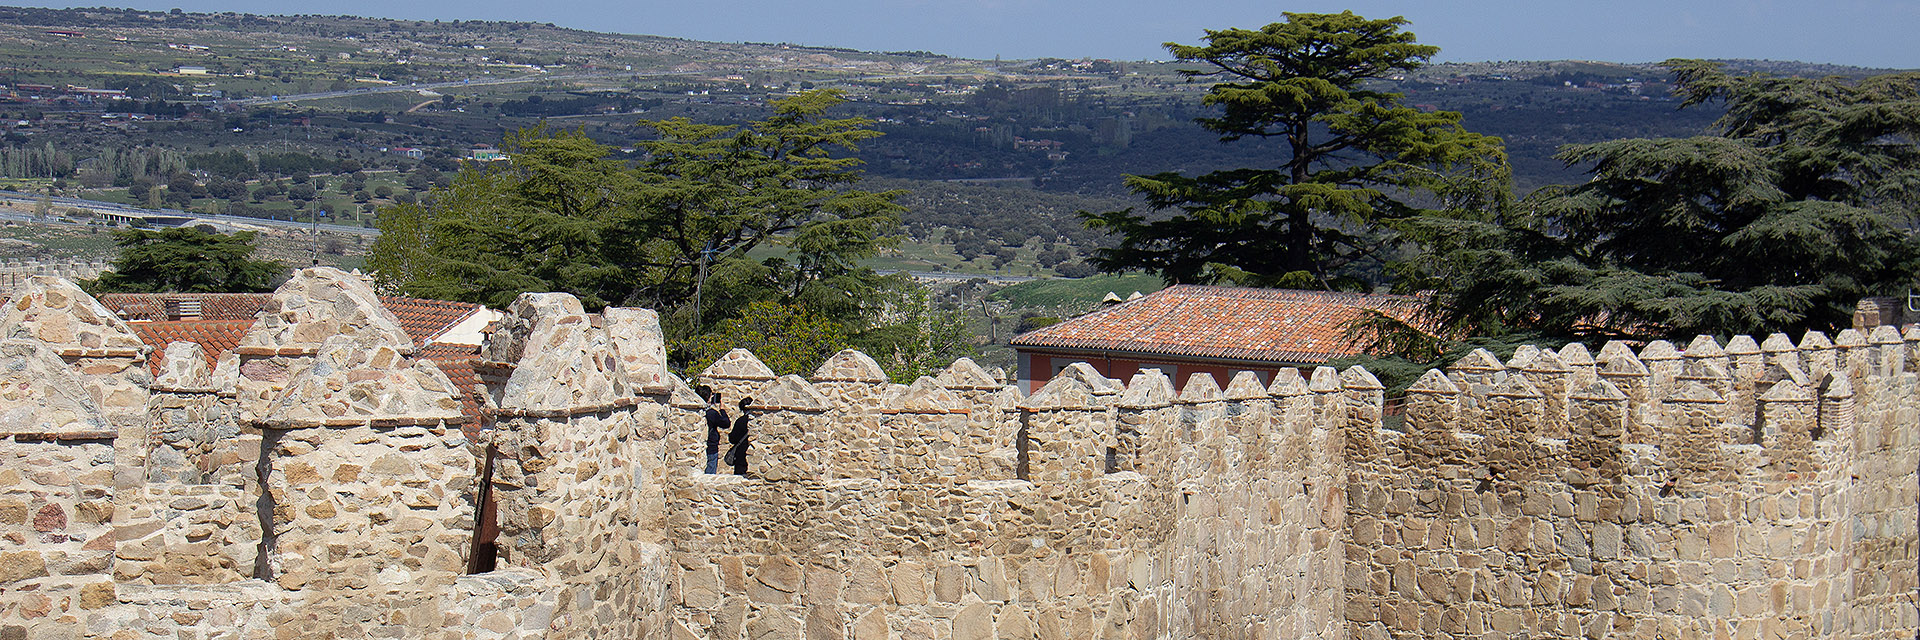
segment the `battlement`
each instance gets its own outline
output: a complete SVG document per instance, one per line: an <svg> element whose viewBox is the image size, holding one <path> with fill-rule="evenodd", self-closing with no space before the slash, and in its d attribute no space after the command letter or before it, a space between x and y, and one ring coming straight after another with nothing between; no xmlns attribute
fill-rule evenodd
<svg viewBox="0 0 1920 640"><path fill-rule="evenodd" d="M1074 364L1029 396L969 359L903 385L860 351L836 353L809 376L778 376L748 351L732 351L694 378L719 393L718 407L747 418L746 474L709 473L708 405L668 368L656 313L620 307L589 315L569 294L526 294L514 302L460 375L426 358L363 279L331 269L305 269L273 295L237 347L213 359L200 343L149 345L124 321L60 278L29 278L0 311L0 535L0 626L50 636L189 635L227 626L292 633L423 637L463 620L462 637L726 637L809 634L843 637L1081 636L1215 637L1257 628L1279 636L1469 637L1521 631L1546 637L1669 631L1742 636L1748 623L1802 637L1912 635L1920 461L1919 327L1692 342L1520 349L1504 362L1484 350L1424 376L1390 407L1381 383L1364 368L1283 370L1264 386L1254 375L1192 377L1182 388L1151 368L1121 382ZM222 601L218 616L188 603Z"/></svg>
<svg viewBox="0 0 1920 640"><path fill-rule="evenodd" d="M1885 385L1913 372L1914 345L1889 326L1868 341L1848 330L1837 345L1818 332L1809 333L1797 346L1781 333L1768 337L1763 347L1746 336L1735 336L1724 348L1707 335L1694 340L1683 353L1664 341L1649 343L1636 354L1621 343L1609 343L1595 359L1578 343L1556 352L1522 347L1507 363L1478 350L1445 371L1430 371L1407 391L1404 436L1389 436L1397 444L1396 459L1473 464L1512 455L1529 459L1528 472L1554 474L1540 465L1604 468L1615 474L1637 471L1610 467L1593 456L1612 456L1611 450L1634 446L1638 461L1663 465L1668 473L1693 481L1707 476L1754 473L1795 474L1850 464L1840 451L1821 453L1818 440L1846 442L1852 437L1853 415L1840 409L1852 402L1855 384Z"/></svg>
<svg viewBox="0 0 1920 640"><path fill-rule="evenodd" d="M1578 343L1553 351L1523 346L1505 363L1481 349L1444 371L1430 371L1406 393L1404 422L1388 428L1381 384L1365 369L1316 370L1309 381L1289 370L1264 389L1250 376L1238 376L1223 391L1209 375L1197 374L1176 397L1167 378L1150 369L1125 383L1104 377L1082 363L1067 368L1027 399L1010 387L995 391L970 360L910 385L888 384L886 374L864 353L845 351L824 364L811 380L795 376L776 377L749 352L731 352L699 376L725 398L750 398L754 432L756 478L773 482L885 477L904 482L1002 481L1069 482L1139 467L1142 434L1121 416L1164 409L1267 417L1295 402L1323 419L1336 412L1356 449L1405 460L1469 462L1507 454L1503 447L1523 448L1539 464L1593 464L1568 452L1635 446L1639 460L1688 460L1693 467L1717 460L1732 466L1715 471L1802 473L1848 461L1818 459L1817 441L1851 438L1851 417L1843 410L1859 384L1886 385L1916 370L1920 329L1904 334L1883 326L1869 337L1845 330L1836 342L1814 331L1796 343L1778 333L1761 342L1737 335L1724 346L1704 335L1681 350L1658 340L1635 352L1623 343L1608 343L1596 357ZM927 443L973 442L970 453L1018 459L1024 472L1005 466L973 474L942 473L920 479L896 464L930 462L942 470L963 466ZM684 467L697 470L704 458L688 457ZM1758 447L1752 456L1737 448ZM1533 469L1548 477L1557 470Z"/></svg>

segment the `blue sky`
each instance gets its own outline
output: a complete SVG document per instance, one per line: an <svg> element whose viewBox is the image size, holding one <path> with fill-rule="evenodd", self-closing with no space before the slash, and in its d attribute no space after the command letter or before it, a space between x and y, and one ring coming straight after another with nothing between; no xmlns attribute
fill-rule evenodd
<svg viewBox="0 0 1920 640"><path fill-rule="evenodd" d="M1580 59L1644 63L1675 57L1793 60L1875 67L1920 68L1920 48L1911 42L1920 29L1920 0L1752 0L1612 0L1565 2L1558 0L1350 0L1345 2L1228 0L594 0L547 2L484 0L307 0L171 0L124 5L150 10L231 11L280 14L344 14L411 19L526 20L592 30L722 41L786 42L876 50L924 50L962 57L1164 59L1162 41L1197 42L1205 28L1255 27L1279 20L1281 11L1310 12L1352 10L1367 17L1406 16L1422 43L1441 46L1441 61ZM100 6L98 1L40 6Z"/></svg>

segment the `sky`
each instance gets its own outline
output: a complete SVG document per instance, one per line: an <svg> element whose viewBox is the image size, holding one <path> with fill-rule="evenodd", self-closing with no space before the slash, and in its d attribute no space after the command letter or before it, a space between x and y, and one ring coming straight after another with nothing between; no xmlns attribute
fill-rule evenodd
<svg viewBox="0 0 1920 640"><path fill-rule="evenodd" d="M1751 58L1904 69L1920 68L1920 49L1911 41L1920 30L1920 0L1530 0L1348 0L1344 2L1232 0L568 0L552 2L489 0L168 0L160 2L137 0L119 6L150 10L235 11L263 14L341 14L402 19L520 20L589 30L730 42L777 42L878 51L920 50L966 58L1104 58L1120 60L1166 59L1163 42L1198 43L1206 29L1253 28L1283 19L1281 12L1354 12L1370 18L1404 15L1421 43L1442 47L1436 62L1575 59L1633 63L1679 58ZM38 6L102 6L96 1L70 4L25 3Z"/></svg>

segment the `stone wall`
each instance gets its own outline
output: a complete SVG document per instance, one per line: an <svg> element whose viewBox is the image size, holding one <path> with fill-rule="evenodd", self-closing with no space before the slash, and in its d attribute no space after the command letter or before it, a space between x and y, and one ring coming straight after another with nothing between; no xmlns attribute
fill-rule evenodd
<svg viewBox="0 0 1920 640"><path fill-rule="evenodd" d="M583 312L577 299L563 294L524 295L508 309L502 327L492 335L482 353L495 360L488 368L510 372L500 392L492 443L497 452L491 484L500 508L501 562L547 575L556 605L552 615L550 638L659 637L665 627L662 602L666 587L669 554L662 545L668 424L678 412L664 401L672 388L664 372L664 344L658 340L615 340ZM616 322L658 336L656 319L652 325Z"/></svg>
<svg viewBox="0 0 1920 640"><path fill-rule="evenodd" d="M1806 350L1775 350L1770 357L1739 336L1724 350L1707 338L1690 345L1682 359L1667 343L1651 343L1637 355L1612 346L1597 359L1525 350L1505 364L1482 352L1451 373L1431 372L1409 391L1406 432L1380 431L1383 455L1350 466L1347 601L1351 630L1369 637L1889 637L1914 633L1914 452L1911 415L1915 381L1900 340L1865 346L1849 330L1837 338L1838 358L1825 360L1824 336L1809 335Z"/></svg>
<svg viewBox="0 0 1920 640"><path fill-rule="evenodd" d="M95 611L117 603L111 571L113 540L111 519L113 511L112 446L108 439L25 440L17 434L0 444L0 633L8 629L44 629L46 634L75 636L84 631L85 619Z"/></svg>
<svg viewBox="0 0 1920 640"><path fill-rule="evenodd" d="M0 261L0 297L10 297L30 279L42 276L56 276L73 280L96 279L103 273L113 270L113 265L108 262L71 259L64 260L9 259Z"/></svg>
<svg viewBox="0 0 1920 640"><path fill-rule="evenodd" d="M873 361L855 351L832 357L810 381L793 375L770 380L750 392L753 431L749 476L705 475L692 465L675 466L668 539L674 550L673 637L989 638L996 637L1158 637L1168 618L1169 559L1164 550L1172 514L1147 510L1173 501L1145 499L1156 490L1139 472L1106 473L1116 384L1078 368L1013 411L967 405L961 398L985 374L969 361L908 386L890 385ZM1023 425L1032 444L1024 475L1012 464L960 471L978 447L994 458L1011 459L1015 431ZM760 371L749 354L737 354L716 364L701 381L719 390L738 384L736 371ZM973 411L989 412L985 432L1005 435L976 443ZM679 437L705 439L704 424L690 422Z"/></svg>
<svg viewBox="0 0 1920 640"><path fill-rule="evenodd" d="M51 638L980 638L1911 637L1919 628L1919 329L1777 336L1550 351L1523 348L1506 362L1480 351L1410 389L1403 422L1388 430L1381 385L1363 369L1284 372L1264 388L1255 377L1189 379L1182 394L1157 370L1113 381L1080 364L1026 398L967 360L909 384L894 384L870 357L843 351L809 377L776 376L748 352L734 351L699 375L731 411L747 397L749 474L705 474L705 404L667 368L656 315L632 308L588 315L570 295L526 294L508 309L474 363L488 391L481 425L461 413L458 389L412 345L363 280L331 269L306 269L278 291L252 332L212 367L194 344L165 345L150 376L148 345L67 281L32 278L0 314L0 640Z"/></svg>

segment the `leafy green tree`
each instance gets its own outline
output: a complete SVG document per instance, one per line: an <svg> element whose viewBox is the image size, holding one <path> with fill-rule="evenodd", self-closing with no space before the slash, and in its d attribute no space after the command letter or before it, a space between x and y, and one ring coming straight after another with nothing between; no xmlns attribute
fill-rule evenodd
<svg viewBox="0 0 1920 640"><path fill-rule="evenodd" d="M142 293L165 292L270 292L285 278L285 268L277 262L254 260L254 232L227 234L212 233L191 228L173 228L154 231L137 229L114 232L121 253L113 263L113 270L88 283L86 288L95 293L121 292Z"/></svg>
<svg viewBox="0 0 1920 640"><path fill-rule="evenodd" d="M240 151L233 150L186 155L185 166L190 169L207 171L218 176L229 178L239 178L250 174L254 169L253 161Z"/></svg>
<svg viewBox="0 0 1920 640"><path fill-rule="evenodd" d="M142 178L134 181L127 187L127 191L130 198L136 201L145 201L148 197L149 192L157 186L150 180Z"/></svg>
<svg viewBox="0 0 1920 640"><path fill-rule="evenodd" d="M823 114L842 99L833 92L817 91L775 101L772 117L740 127L698 124L681 119L642 122L661 136L643 144L650 158L634 167L610 157L610 150L578 132L525 131L510 137L505 145L514 159L509 167L463 170L448 188L436 189L430 204L401 204L383 210L378 220L383 233L368 262L385 284L412 295L504 305L524 291L565 291L578 295L589 309L613 305L650 306L668 313L669 329L685 335L760 300L797 304L837 322L858 320L879 277L856 263L886 242L899 222L893 193L857 190L858 159L833 155L876 135L862 118L833 119Z"/></svg>
<svg viewBox="0 0 1920 640"><path fill-rule="evenodd" d="M1904 73L1860 79L1730 75L1711 62L1676 60L1666 62L1687 105L1723 100L1729 110L1703 135L1688 138L1630 139L1564 147L1558 157L1570 164L1592 167L1588 183L1538 191L1509 215L1493 220L1429 220L1419 234L1432 250L1409 265L1407 286L1436 290L1436 317L1458 331L1483 335L1528 331L1570 339L1645 338L1831 329L1845 325L1858 298L1904 291L1920 266L1920 247L1911 231L1920 173L1920 74Z"/></svg>
<svg viewBox="0 0 1920 640"><path fill-rule="evenodd" d="M215 178L206 185L206 191L209 196L221 199L232 199L245 196L247 192L246 184L238 180L226 178Z"/></svg>
<svg viewBox="0 0 1920 640"><path fill-rule="evenodd" d="M912 280L901 277L889 283L881 298L885 301L869 328L850 337L854 346L871 356L887 371L894 382L908 384L920 377L934 375L958 358L977 355L968 321L957 309L942 308L934 302L928 290Z"/></svg>
<svg viewBox="0 0 1920 640"><path fill-rule="evenodd" d="M683 360L689 363L688 371L702 371L733 348L749 349L777 375L810 375L829 357L849 346L848 337L840 324L797 306L769 301L758 301L748 304L738 315L719 322L712 332L678 341L673 345Z"/></svg>
<svg viewBox="0 0 1920 640"><path fill-rule="evenodd" d="M1439 48L1417 44L1402 18L1371 20L1346 12L1338 14L1285 13L1287 20L1258 29L1208 30L1205 46L1166 44L1177 60L1203 63L1207 68L1181 70L1189 78L1219 78L1202 102L1222 109L1220 116L1199 120L1226 143L1247 138L1283 140L1289 152L1272 166L1229 169L1192 177L1174 173L1126 177L1126 185L1160 215L1149 216L1126 210L1082 215L1090 226L1118 234L1119 246L1098 251L1094 264L1108 271L1139 269L1157 273L1170 283L1218 283L1315 288L1356 288L1364 286L1357 276L1386 262L1396 244L1388 228L1397 221L1442 212L1479 215L1506 196L1508 169L1500 140L1463 130L1458 112L1424 111L1400 104L1401 94L1379 91L1371 83L1421 67Z"/></svg>

